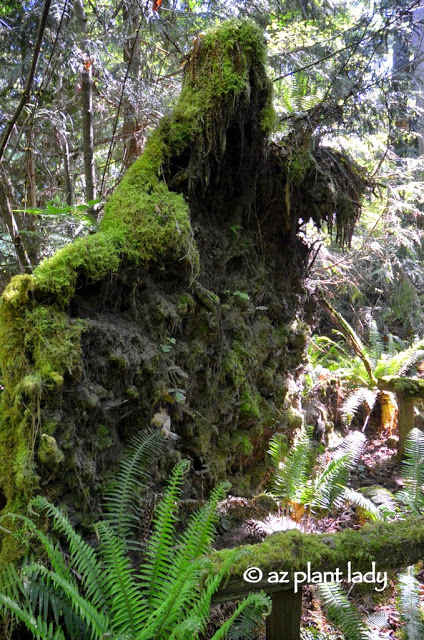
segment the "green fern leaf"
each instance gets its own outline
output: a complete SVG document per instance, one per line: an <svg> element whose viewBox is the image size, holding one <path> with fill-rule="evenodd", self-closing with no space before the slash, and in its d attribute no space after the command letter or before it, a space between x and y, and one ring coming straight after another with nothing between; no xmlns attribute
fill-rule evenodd
<svg viewBox="0 0 424 640"><path fill-rule="evenodd" d="M251 625L246 625L246 620L243 624L243 614L247 608L249 611L249 622L253 621L259 624L260 620L270 611L271 605L271 599L263 593L252 593L243 600L228 619L212 637L211 640L221 640L228 638L244 640L248 640L257 636L253 636L254 629L252 628L249 634L248 629ZM238 621L240 625L238 630L235 625ZM227 633L232 629L232 634Z"/></svg>
<svg viewBox="0 0 424 640"><path fill-rule="evenodd" d="M150 431L141 432L134 437L127 452L122 458L119 471L113 481L106 489L104 503L105 514L104 518L114 529L118 537L126 541L127 545L136 546L132 539L139 525L140 509L140 495L145 486L143 479L146 475L146 468L148 463L153 457L158 455L166 440L158 430Z"/></svg>
<svg viewBox="0 0 424 640"><path fill-rule="evenodd" d="M353 605L349 602L340 585L333 583L321 583L317 588L320 600L331 622L350 640L369 640L369 633L359 613Z"/></svg>
<svg viewBox="0 0 424 640"><path fill-rule="evenodd" d="M102 640L104 636L109 630L109 622L107 616L103 613L98 611L96 607L88 600L81 595L77 586L73 580L64 578L53 571L40 564L34 563L23 568L22 572L27 575L38 574L49 577L55 585L59 586L70 599L73 608L78 614L87 624L91 631L91 636L92 640Z"/></svg>
<svg viewBox="0 0 424 640"><path fill-rule="evenodd" d="M284 456L285 448L284 437L279 434L273 436L270 442L270 450L271 460L274 465L276 470L273 482L273 494L284 503L299 501L308 478L308 471L311 454L311 447L309 433L305 429L297 440Z"/></svg>
<svg viewBox="0 0 424 640"><path fill-rule="evenodd" d="M405 636L405 640L421 640L424 636L424 623L423 614L420 601L420 585L414 575L414 567L410 566L406 570L399 578L399 588L398 601L402 622L403 620L402 630Z"/></svg>
<svg viewBox="0 0 424 640"><path fill-rule="evenodd" d="M424 484L424 433L417 428L413 428L409 433L405 444L405 458L403 462L403 478L404 486L402 491L398 493L396 497L406 504L414 513L419 514L424 506L424 494L422 487Z"/></svg>
<svg viewBox="0 0 424 640"><path fill-rule="evenodd" d="M114 534L108 522L99 522L96 527L101 543L101 555L103 559L103 567L104 574L103 591L109 604L109 614L113 631L118 635L129 633L135 638L142 630L148 610L148 605L137 582L135 571L131 564L130 560L126 555L127 550L124 541Z"/></svg>
<svg viewBox="0 0 424 640"><path fill-rule="evenodd" d="M343 423L349 427L354 417L359 410L361 406L365 405L370 412L374 405L377 395L377 391L365 387L361 387L348 395L341 408L341 412Z"/></svg>
<svg viewBox="0 0 424 640"><path fill-rule="evenodd" d="M37 509L46 511L48 515L53 521L53 525L56 530L65 535L68 541L71 557L71 566L81 577L81 581L86 591L86 596L94 606L100 607L105 605L105 599L102 590L102 575L101 568L97 560L94 549L84 541L79 534L77 534L66 515L62 513L59 509L42 497L38 496L31 501L31 505Z"/></svg>
<svg viewBox="0 0 424 640"><path fill-rule="evenodd" d="M158 593L160 599L163 589L163 581L172 566L175 543L175 524L177 520L176 515L181 488L185 472L188 470L189 465L188 461L181 461L173 469L164 497L157 506L153 523L155 528L144 553L145 561L140 568L141 585L148 591L149 601L154 600Z"/></svg>

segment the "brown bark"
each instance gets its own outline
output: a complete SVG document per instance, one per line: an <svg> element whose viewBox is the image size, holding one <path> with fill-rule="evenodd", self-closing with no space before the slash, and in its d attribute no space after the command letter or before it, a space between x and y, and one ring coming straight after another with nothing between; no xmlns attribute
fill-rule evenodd
<svg viewBox="0 0 424 640"><path fill-rule="evenodd" d="M380 390L387 391L395 393L398 405L399 414L398 423L399 432L398 451L398 456L402 458L405 450L405 444L408 434L414 426L414 406L416 401L420 400L424 400L424 380L416 378L410 378L399 376L386 376L378 380L378 386Z"/></svg>
<svg viewBox="0 0 424 640"><path fill-rule="evenodd" d="M23 226L21 218L19 214L13 212L11 202L11 189L9 180L4 168L0 165L0 215L4 224L8 231L14 247L18 262L21 271L31 271L32 266L29 254L26 248L24 239L20 233Z"/></svg>
<svg viewBox="0 0 424 640"><path fill-rule="evenodd" d="M96 199L96 188L94 158L93 108L92 103L93 86L92 75L92 60L87 50L82 62L81 73L81 97L82 119L82 131L84 164L85 186L85 196L87 201ZM74 4L75 14L77 19L81 37L82 47L88 50L87 33L87 20L84 8L83 0L75 0ZM95 217L95 210L91 209L88 213Z"/></svg>
<svg viewBox="0 0 424 640"><path fill-rule="evenodd" d="M32 130L33 129L29 128L26 133L27 143L27 149L26 147L27 155L27 206L31 208L36 208L36 191L35 170L35 166L33 149L32 142Z"/></svg>
<svg viewBox="0 0 424 640"><path fill-rule="evenodd" d="M302 587L296 594L291 591L281 591L272 595L272 607L270 615L266 619L266 640L300 640L300 631L302 604Z"/></svg>
<svg viewBox="0 0 424 640"><path fill-rule="evenodd" d="M125 3L122 8L123 18L127 26L128 35L124 45L123 53L125 62L128 66L128 77L133 83L137 83L140 78L141 60L141 41L139 25L142 18L139 6L135 3L131 3L128 7ZM137 115L136 109L130 101L126 100L124 106L124 119L122 131L124 142L123 169L127 169L141 153L144 145L144 138L143 134L145 129Z"/></svg>

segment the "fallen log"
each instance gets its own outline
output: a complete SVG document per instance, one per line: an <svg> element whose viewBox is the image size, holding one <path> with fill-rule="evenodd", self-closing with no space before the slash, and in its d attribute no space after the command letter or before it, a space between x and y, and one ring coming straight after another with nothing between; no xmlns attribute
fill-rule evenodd
<svg viewBox="0 0 424 640"><path fill-rule="evenodd" d="M239 547L240 553L231 568L229 576L222 584L213 601L217 603L238 599L250 592L267 591L272 597L272 611L267 620L267 640L298 640L300 636L300 626L302 587L308 584L318 584L322 582L362 582L373 583L376 591L383 591L388 584L387 571L411 565L424 557L424 517L409 517L402 521L370 523L358 530L347 529L333 534L305 534L297 530L272 534L261 543ZM213 565L218 571L233 550L214 551L210 556Z"/></svg>

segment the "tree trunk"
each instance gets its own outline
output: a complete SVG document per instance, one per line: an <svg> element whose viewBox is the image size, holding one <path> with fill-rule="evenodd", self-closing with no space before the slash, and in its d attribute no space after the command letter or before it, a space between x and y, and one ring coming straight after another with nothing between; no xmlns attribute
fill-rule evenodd
<svg viewBox="0 0 424 640"><path fill-rule="evenodd" d="M89 46L87 38L87 20L83 4L83 0L75 0L74 6L81 37L81 43L82 47L85 51L81 69L81 96L82 118L82 131L85 181L85 196L87 202L96 199L96 186L94 160L93 108L92 103L92 59L88 50ZM88 212L94 218L96 218L95 208L91 208Z"/></svg>
<svg viewBox="0 0 424 640"><path fill-rule="evenodd" d="M23 228L21 216L18 213L14 213L12 209L12 196L10 183L4 167L0 165L0 212L3 222L7 229L11 238L15 251L20 269L23 272L32 270L32 266L28 251L27 251L24 240L19 231Z"/></svg>
<svg viewBox="0 0 424 640"><path fill-rule="evenodd" d="M399 416L398 418L399 424L398 458L403 458L405 450L405 443L409 433L414 426L414 410L415 402L413 398L404 397L401 393L397 395Z"/></svg>
<svg viewBox="0 0 424 640"><path fill-rule="evenodd" d="M276 430L289 432L301 423L288 376L301 366L312 306L302 307L308 292L302 285L310 250L298 232L300 218L307 222L319 206L318 222L335 212L338 193L344 193L342 225L352 226L345 202L359 178L345 158L342 171L331 171L329 161L340 164L340 154L325 148L326 171L319 171L320 149L306 148L300 135L287 140L291 154L268 140L277 118L272 103L272 84L264 68L265 46L262 30L247 20L216 28L213 38L200 40L187 58L183 88L174 113L164 119L150 138L141 157L131 166L107 203L98 231L63 249L39 266L33 278L18 277L6 288L0 308L0 361L4 390L1 401L14 412L0 412L0 480L10 507L24 503L33 491L51 492L74 513L92 512L98 506L100 487L128 441L160 416L168 424L169 450L164 448L154 481L163 482L177 455L192 460L190 495L200 496L228 477L236 495L251 495L263 482L269 437ZM59 447L68 452L54 475L37 454L40 434L31 427L33 415L38 415ZM352 217L358 216L359 186L351 199ZM290 203L286 208L286 185L290 181ZM298 160L296 174L292 177L293 156Z"/></svg>
<svg viewBox="0 0 424 640"><path fill-rule="evenodd" d="M68 206L73 206L74 202L74 190L71 169L71 162L70 158L68 140L67 142L66 134L63 134L63 141L61 146L63 159L64 169L65 188L65 192L66 202Z"/></svg>
<svg viewBox="0 0 424 640"><path fill-rule="evenodd" d="M124 20L127 25L127 38L125 42L123 51L124 57L124 61L128 66L128 79L133 86L133 91L136 92L140 77L141 61L140 26L140 22L143 18L141 11L137 3L131 2L130 5L124 3L122 11ZM141 153L143 146L143 133L144 129L137 113L137 108L130 96L124 100L123 108L124 120L122 129L124 144L123 168L127 169ZM131 94L131 84L128 88Z"/></svg>
<svg viewBox="0 0 424 640"><path fill-rule="evenodd" d="M414 426L414 406L415 402L424 400L424 380L417 378L411 378L400 376L386 376L378 379L378 388L384 391L388 391L395 393L397 401L399 414L398 421L399 425L398 457L403 457L405 449L405 442L410 431Z"/></svg>
<svg viewBox="0 0 424 640"><path fill-rule="evenodd" d="M32 142L32 131L31 126L26 133L26 139L27 143L26 147L27 151L27 197L26 201L27 207L34 208L37 206L36 199L35 165L34 158Z"/></svg>
<svg viewBox="0 0 424 640"><path fill-rule="evenodd" d="M414 129L417 134L417 138L418 156L424 155L424 6L419 6L412 12L413 32L413 49L415 62L412 64L413 68L414 86L413 88L416 92L416 103L417 117Z"/></svg>

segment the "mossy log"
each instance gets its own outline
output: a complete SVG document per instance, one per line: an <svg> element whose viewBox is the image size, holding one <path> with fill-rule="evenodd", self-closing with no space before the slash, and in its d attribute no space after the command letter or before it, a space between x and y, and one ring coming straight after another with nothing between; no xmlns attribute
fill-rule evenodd
<svg viewBox="0 0 424 640"><path fill-rule="evenodd" d="M277 429L290 431L302 422L289 393L288 376L301 365L311 309L303 283L309 250L298 233L300 221L336 222L341 242L349 238L359 211L359 196L365 184L358 169L331 150L315 148L309 132L301 131L286 141L286 148L268 142L276 117L272 102L272 84L265 71L266 44L260 29L250 21L228 21L199 38L185 61L182 91L173 110L150 136L142 156L134 163L108 201L97 232L66 246L37 267L32 275L14 277L3 294L0 309L0 362L4 387L0 412L0 504L8 511L21 511L36 491L65 507L80 526L90 526L106 481L131 437L161 415L171 426L169 447L154 474L156 484L162 483L170 466L181 456L191 459L193 471L188 497L199 496L221 479L230 478L234 493L248 495L261 484L266 471L265 454L269 437ZM3 543L1 561L11 559L21 549L7 550ZM45 458L45 444L54 442L54 457Z"/></svg>
<svg viewBox="0 0 424 640"><path fill-rule="evenodd" d="M400 376L386 376L378 379L378 388L383 391L387 391L395 393L397 401L399 414L398 421L399 429L398 452L398 457L403 457L405 448L405 444L408 434L414 426L414 406L417 401L424 401L424 379L411 378Z"/></svg>
<svg viewBox="0 0 424 640"><path fill-rule="evenodd" d="M377 573L401 568L415 563L424 557L424 517L411 517L398 522L389 522L369 523L359 530L347 530L331 534L305 534L295 530L272 534L261 543L239 547L240 555L232 565L230 575L222 585L214 599L216 603L236 599L250 592L263 590L269 593L294 589L294 575L297 571L306 573L306 579L302 581L301 586L315 583L307 577L308 563L310 563L310 577L315 572L326 572L335 573L338 568L342 579L348 575L348 563L351 562L351 572L370 572L374 561ZM218 571L232 550L221 550L210 554L209 559ZM253 566L262 570L263 578L253 584L243 580L243 573ZM274 572L286 572L285 583L268 582L268 576Z"/></svg>

